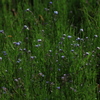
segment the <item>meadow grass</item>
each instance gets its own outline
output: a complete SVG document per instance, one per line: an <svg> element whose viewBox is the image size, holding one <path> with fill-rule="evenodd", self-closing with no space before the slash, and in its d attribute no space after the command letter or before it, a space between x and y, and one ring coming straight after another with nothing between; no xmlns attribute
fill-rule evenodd
<svg viewBox="0 0 100 100"><path fill-rule="evenodd" d="M100 33L100 7L99 0L56 0L52 1L44 0L14 0L12 3L12 0L1 0L0 3L1 8L0 13L0 72L0 100L99 100L100 98L100 78L99 80L100 74Z"/></svg>

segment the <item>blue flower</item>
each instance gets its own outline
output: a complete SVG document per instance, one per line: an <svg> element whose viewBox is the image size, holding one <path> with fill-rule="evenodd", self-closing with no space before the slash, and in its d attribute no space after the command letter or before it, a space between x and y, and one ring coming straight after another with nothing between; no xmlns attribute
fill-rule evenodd
<svg viewBox="0 0 100 100"><path fill-rule="evenodd" d="M68 36L68 38L72 38L72 36Z"/></svg>
<svg viewBox="0 0 100 100"><path fill-rule="evenodd" d="M57 89L60 89L60 87L57 87Z"/></svg>
<svg viewBox="0 0 100 100"><path fill-rule="evenodd" d="M4 33L4 30L0 30L0 33Z"/></svg>
<svg viewBox="0 0 100 100"><path fill-rule="evenodd" d="M20 41L18 42L13 42L13 44L15 44L17 46L21 45L22 42Z"/></svg>
<svg viewBox="0 0 100 100"><path fill-rule="evenodd" d="M52 1L51 1L48 3L52 4Z"/></svg>

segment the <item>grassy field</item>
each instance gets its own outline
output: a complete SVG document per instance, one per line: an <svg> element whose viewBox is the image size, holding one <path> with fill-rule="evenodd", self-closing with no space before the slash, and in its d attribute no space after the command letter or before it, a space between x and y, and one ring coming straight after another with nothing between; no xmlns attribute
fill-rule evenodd
<svg viewBox="0 0 100 100"><path fill-rule="evenodd" d="M100 4L99 0L55 0L51 1L45 0L0 0L0 42L0 100L99 100L100 98L100 56Z"/></svg>

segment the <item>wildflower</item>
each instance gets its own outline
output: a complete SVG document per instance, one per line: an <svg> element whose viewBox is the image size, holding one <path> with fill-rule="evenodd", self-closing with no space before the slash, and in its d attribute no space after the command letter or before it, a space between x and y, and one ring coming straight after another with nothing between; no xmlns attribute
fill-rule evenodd
<svg viewBox="0 0 100 100"><path fill-rule="evenodd" d="M42 40L43 39L38 39L38 42L41 42Z"/></svg>
<svg viewBox="0 0 100 100"><path fill-rule="evenodd" d="M28 53L31 53L31 50L28 50Z"/></svg>
<svg viewBox="0 0 100 100"><path fill-rule="evenodd" d="M71 87L69 88L75 92L77 92L77 90Z"/></svg>
<svg viewBox="0 0 100 100"><path fill-rule="evenodd" d="M21 44L21 41L17 42L14 42L12 43L18 46Z"/></svg>
<svg viewBox="0 0 100 100"><path fill-rule="evenodd" d="M95 35L93 36L97 38L98 36L99 35Z"/></svg>
<svg viewBox="0 0 100 100"><path fill-rule="evenodd" d="M19 42L16 42L16 45L20 45L21 44L20 40Z"/></svg>
<svg viewBox="0 0 100 100"><path fill-rule="evenodd" d="M49 9L47 8L44 9L47 11L49 11Z"/></svg>
<svg viewBox="0 0 100 100"><path fill-rule="evenodd" d="M74 50L71 50L71 52L74 52Z"/></svg>
<svg viewBox="0 0 100 100"><path fill-rule="evenodd" d="M22 51L21 47L19 50Z"/></svg>
<svg viewBox="0 0 100 100"><path fill-rule="evenodd" d="M63 40L65 40L65 37L60 38Z"/></svg>
<svg viewBox="0 0 100 100"><path fill-rule="evenodd" d="M40 47L37 45L35 45L35 47Z"/></svg>
<svg viewBox="0 0 100 100"><path fill-rule="evenodd" d="M44 74L40 72L39 75L43 77L44 77Z"/></svg>
<svg viewBox="0 0 100 100"><path fill-rule="evenodd" d="M58 14L58 11L54 11L54 14Z"/></svg>
<svg viewBox="0 0 100 100"><path fill-rule="evenodd" d="M51 0L49 3L52 4Z"/></svg>
<svg viewBox="0 0 100 100"><path fill-rule="evenodd" d="M65 78L65 77L61 77L61 78L64 82Z"/></svg>
<svg viewBox="0 0 100 100"><path fill-rule="evenodd" d="M28 49L24 48L23 51L26 51Z"/></svg>
<svg viewBox="0 0 100 100"><path fill-rule="evenodd" d="M3 91L7 91L7 88L6 87L2 87Z"/></svg>
<svg viewBox="0 0 100 100"><path fill-rule="evenodd" d="M8 72L8 70L5 70L5 72Z"/></svg>
<svg viewBox="0 0 100 100"><path fill-rule="evenodd" d="M89 55L89 52L86 52L86 55Z"/></svg>
<svg viewBox="0 0 100 100"><path fill-rule="evenodd" d="M12 37L12 35L8 35L8 37Z"/></svg>
<svg viewBox="0 0 100 100"><path fill-rule="evenodd" d="M63 37L66 37L66 34L63 34Z"/></svg>
<svg viewBox="0 0 100 100"><path fill-rule="evenodd" d="M3 54L6 55L7 55L6 51L3 51Z"/></svg>
<svg viewBox="0 0 100 100"><path fill-rule="evenodd" d="M57 87L57 89L60 89L60 87Z"/></svg>
<svg viewBox="0 0 100 100"><path fill-rule="evenodd" d="M30 11L30 9L28 8L24 11Z"/></svg>
<svg viewBox="0 0 100 100"><path fill-rule="evenodd" d="M46 81L47 85L49 82L50 81Z"/></svg>
<svg viewBox="0 0 100 100"><path fill-rule="evenodd" d="M72 38L72 36L68 36L68 38Z"/></svg>
<svg viewBox="0 0 100 100"><path fill-rule="evenodd" d="M0 57L0 62L2 59L2 57Z"/></svg>
<svg viewBox="0 0 100 100"><path fill-rule="evenodd" d="M44 30L40 30L43 32L44 32Z"/></svg>
<svg viewBox="0 0 100 100"><path fill-rule="evenodd" d="M79 36L76 40L80 40Z"/></svg>
<svg viewBox="0 0 100 100"><path fill-rule="evenodd" d="M58 69L58 71L61 71L61 69Z"/></svg>
<svg viewBox="0 0 100 100"><path fill-rule="evenodd" d="M79 30L82 32L85 30L81 29Z"/></svg>
<svg viewBox="0 0 100 100"><path fill-rule="evenodd" d="M54 85L54 83L52 82L49 84Z"/></svg>
<svg viewBox="0 0 100 100"><path fill-rule="evenodd" d="M88 39L88 37L85 38Z"/></svg>
<svg viewBox="0 0 100 100"><path fill-rule="evenodd" d="M52 52L52 50L49 50L49 52Z"/></svg>
<svg viewBox="0 0 100 100"><path fill-rule="evenodd" d="M65 57L66 56L62 56L60 57L64 59Z"/></svg>
<svg viewBox="0 0 100 100"><path fill-rule="evenodd" d="M81 45L78 44L74 44L75 47L79 47Z"/></svg>
<svg viewBox="0 0 100 100"><path fill-rule="evenodd" d="M63 44L63 42L59 42L59 44Z"/></svg>
<svg viewBox="0 0 100 100"><path fill-rule="evenodd" d="M41 76L44 74L40 73L38 74Z"/></svg>
<svg viewBox="0 0 100 100"><path fill-rule="evenodd" d="M19 80L21 80L20 76L18 79Z"/></svg>
<svg viewBox="0 0 100 100"><path fill-rule="evenodd" d="M58 62L58 60L55 61Z"/></svg>
<svg viewBox="0 0 100 100"><path fill-rule="evenodd" d="M34 46L37 47L41 46L41 44L40 44L36 45Z"/></svg>
<svg viewBox="0 0 100 100"><path fill-rule="evenodd" d="M63 77L64 75L64 77L68 75L64 74Z"/></svg>
<svg viewBox="0 0 100 100"><path fill-rule="evenodd" d="M4 30L0 30L0 33L4 33Z"/></svg>
<svg viewBox="0 0 100 100"><path fill-rule="evenodd" d="M20 42L17 42L16 45L20 45Z"/></svg>
<svg viewBox="0 0 100 100"><path fill-rule="evenodd" d="M13 80L17 82L18 82L18 79Z"/></svg>
<svg viewBox="0 0 100 100"><path fill-rule="evenodd" d="M19 59L18 58L17 63L20 63L21 61L21 59Z"/></svg>
<svg viewBox="0 0 100 100"><path fill-rule="evenodd" d="M97 47L98 50L100 50L100 47Z"/></svg>
<svg viewBox="0 0 100 100"><path fill-rule="evenodd" d="M44 74L41 76L44 77Z"/></svg>
<svg viewBox="0 0 100 100"><path fill-rule="evenodd" d="M84 41L83 37L82 39L81 37L81 41Z"/></svg>
<svg viewBox="0 0 100 100"><path fill-rule="evenodd" d="M28 30L29 30L29 29L27 25L24 25L24 28Z"/></svg>
<svg viewBox="0 0 100 100"><path fill-rule="evenodd" d="M36 56L32 56L29 58L33 59L37 57Z"/></svg>
<svg viewBox="0 0 100 100"><path fill-rule="evenodd" d="M22 70L22 67L20 67L19 70Z"/></svg>
<svg viewBox="0 0 100 100"><path fill-rule="evenodd" d="M63 50L61 49L58 50L61 52L63 52Z"/></svg>

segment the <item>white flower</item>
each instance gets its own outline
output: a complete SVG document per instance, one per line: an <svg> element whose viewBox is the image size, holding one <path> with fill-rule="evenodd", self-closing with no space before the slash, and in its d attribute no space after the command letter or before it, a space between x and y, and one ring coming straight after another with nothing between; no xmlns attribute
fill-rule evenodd
<svg viewBox="0 0 100 100"><path fill-rule="evenodd" d="M89 55L89 52L86 52L86 55Z"/></svg>
<svg viewBox="0 0 100 100"><path fill-rule="evenodd" d="M94 37L98 37L98 35L94 35Z"/></svg>
<svg viewBox="0 0 100 100"><path fill-rule="evenodd" d="M81 38L78 37L76 40L80 40Z"/></svg>
<svg viewBox="0 0 100 100"><path fill-rule="evenodd" d="M72 36L68 36L68 38L72 38Z"/></svg>
<svg viewBox="0 0 100 100"><path fill-rule="evenodd" d="M24 25L24 28L28 30L29 30L29 27L26 25Z"/></svg>
<svg viewBox="0 0 100 100"><path fill-rule="evenodd" d="M40 44L36 45L34 46L36 47L40 47L42 45Z"/></svg>
<svg viewBox="0 0 100 100"><path fill-rule="evenodd" d="M43 39L38 39L38 42L41 42L42 40Z"/></svg>
<svg viewBox="0 0 100 100"><path fill-rule="evenodd" d="M66 34L63 34L63 37L66 37Z"/></svg>
<svg viewBox="0 0 100 100"><path fill-rule="evenodd" d="M2 57L0 57L0 62L2 59Z"/></svg>
<svg viewBox="0 0 100 100"><path fill-rule="evenodd" d="M61 56L61 58L65 58L65 56Z"/></svg>
<svg viewBox="0 0 100 100"><path fill-rule="evenodd" d="M58 11L54 11L54 14L58 14Z"/></svg>
<svg viewBox="0 0 100 100"><path fill-rule="evenodd" d="M44 9L47 11L49 11L49 9L47 8Z"/></svg>
<svg viewBox="0 0 100 100"><path fill-rule="evenodd" d="M52 50L49 50L49 52L52 52Z"/></svg>
<svg viewBox="0 0 100 100"><path fill-rule="evenodd" d="M74 52L73 48L71 51L72 52Z"/></svg>
<svg viewBox="0 0 100 100"><path fill-rule="evenodd" d="M36 58L36 56L32 56L29 58L34 59Z"/></svg>
<svg viewBox="0 0 100 100"><path fill-rule="evenodd" d="M97 47L98 50L100 50L100 47Z"/></svg>
<svg viewBox="0 0 100 100"><path fill-rule="evenodd" d="M82 32L85 30L81 29L79 30Z"/></svg>
<svg viewBox="0 0 100 100"><path fill-rule="evenodd" d="M27 7L26 11L30 11L29 7L28 9Z"/></svg>

